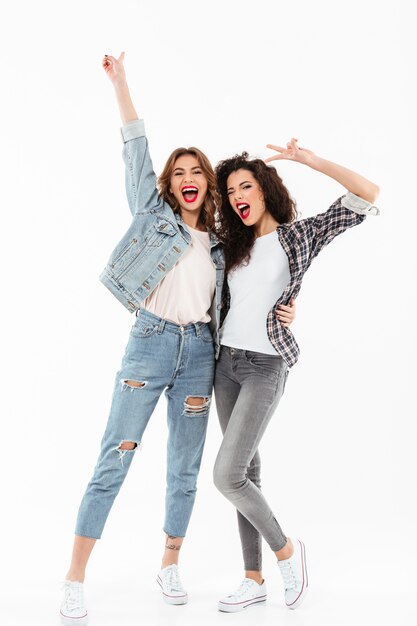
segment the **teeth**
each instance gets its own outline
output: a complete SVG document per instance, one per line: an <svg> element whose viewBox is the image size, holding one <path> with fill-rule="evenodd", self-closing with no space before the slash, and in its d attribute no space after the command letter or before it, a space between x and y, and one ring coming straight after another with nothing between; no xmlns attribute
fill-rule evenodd
<svg viewBox="0 0 417 626"><path fill-rule="evenodd" d="M182 190L183 193L187 191L197 191L199 190L195 187L187 186L188 187L183 187Z"/></svg>

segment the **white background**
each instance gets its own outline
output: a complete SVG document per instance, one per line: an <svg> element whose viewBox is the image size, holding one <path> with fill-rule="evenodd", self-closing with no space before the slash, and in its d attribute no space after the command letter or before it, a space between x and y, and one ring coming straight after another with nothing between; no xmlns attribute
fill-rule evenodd
<svg viewBox="0 0 417 626"><path fill-rule="evenodd" d="M108 412L114 378L134 319L97 280L113 247L129 224L130 215L125 198L118 111L111 85L101 69L101 56L126 51L126 68L133 98L146 123L155 169L159 173L169 153L179 145L198 145L214 162L243 149L265 158L267 142L281 143L296 135L301 145L356 170L381 185L381 215L346 233L324 250L304 279L294 331L301 348L301 359L291 372L285 394L262 443L263 489L286 533L306 541L311 590L304 606L294 613L283 608L282 587L273 557L265 544L265 575L269 590L269 604L232 617L216 612L217 599L237 586L243 574L233 507L212 487L211 472L221 436L213 406L195 509L181 557L182 578L191 598L188 607L163 606L155 581L163 545L162 532L166 434L164 398L157 407L131 471L91 559L86 586L91 625L248 623L314 625L410 624L417 615L409 595L415 586L415 419L415 129L415 4L411 1L206 1L38 2L4 4L0 29L2 51L1 108L2 418L2 624L58 624L59 586L68 568L76 510L94 465ZM278 168L304 217L324 210L344 191L334 182L295 163L281 162Z"/></svg>

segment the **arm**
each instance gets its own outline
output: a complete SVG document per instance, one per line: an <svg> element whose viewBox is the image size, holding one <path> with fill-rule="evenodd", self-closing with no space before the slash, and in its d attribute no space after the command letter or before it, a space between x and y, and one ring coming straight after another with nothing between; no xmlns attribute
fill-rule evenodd
<svg viewBox="0 0 417 626"><path fill-rule="evenodd" d="M123 63L124 59L124 51L118 59L105 54L102 65L114 88L123 125L121 130L124 143L123 156L125 164L125 175L126 191L130 209L133 215L145 211L160 204L159 196L156 185L156 178L149 152L148 143L145 133L143 120L139 120L130 95Z"/></svg>
<svg viewBox="0 0 417 626"><path fill-rule="evenodd" d="M112 56L105 55L102 64L105 71L114 88L122 122L124 124L139 119L132 101L127 83L124 67L124 53L123 51L118 59Z"/></svg>
<svg viewBox="0 0 417 626"><path fill-rule="evenodd" d="M287 144L287 149L270 144L266 147L276 150L278 154L266 159L265 162L269 162L282 159L293 160L304 164L332 178L341 184L350 192L370 203L374 203L379 193L379 187L362 176L342 166L322 158L318 156L311 151L304 148L300 148L297 143L297 139L292 138Z"/></svg>
<svg viewBox="0 0 417 626"><path fill-rule="evenodd" d="M341 184L350 192L370 203L374 203L379 194L379 187L359 174L340 165L319 157L313 154L308 164L312 168L332 178Z"/></svg>
<svg viewBox="0 0 417 626"><path fill-rule="evenodd" d="M298 147L296 139L292 139L287 145L286 149L278 146L268 145L272 149L276 150L278 154L268 158L265 162L284 159L294 160L309 166L328 175L344 185L348 189L348 193L334 202L327 211L310 218L303 219L294 223L293 227L304 242L304 250L303 254L308 261L307 267L315 256L339 234L351 227L361 223L367 215L376 215L380 212L371 202L377 197L379 189L376 185L355 172L319 157L309 150Z"/></svg>

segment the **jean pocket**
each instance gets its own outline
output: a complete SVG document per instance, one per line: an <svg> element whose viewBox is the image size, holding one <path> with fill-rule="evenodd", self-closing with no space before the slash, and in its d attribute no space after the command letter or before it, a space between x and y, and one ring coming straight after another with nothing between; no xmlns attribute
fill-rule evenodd
<svg viewBox="0 0 417 626"><path fill-rule="evenodd" d="M250 350L245 350L245 356L247 361L252 365L253 365L256 371L263 375L273 379L278 384L280 380L284 377L287 369L287 365L281 355L265 354L261 352L253 352Z"/></svg>
<svg viewBox="0 0 417 626"><path fill-rule="evenodd" d="M213 338L210 330L208 326L202 326L201 325L200 330L199 338L203 341L207 343L211 343L213 342Z"/></svg>
<svg viewBox="0 0 417 626"><path fill-rule="evenodd" d="M245 353L246 359L260 371L262 371L267 374L272 374L278 378L280 377L283 367L285 363L282 357L278 355L270 355L246 350Z"/></svg>
<svg viewBox="0 0 417 626"><path fill-rule="evenodd" d="M150 337L156 333L158 329L158 325L138 318L131 330L131 335L140 338L146 338Z"/></svg>

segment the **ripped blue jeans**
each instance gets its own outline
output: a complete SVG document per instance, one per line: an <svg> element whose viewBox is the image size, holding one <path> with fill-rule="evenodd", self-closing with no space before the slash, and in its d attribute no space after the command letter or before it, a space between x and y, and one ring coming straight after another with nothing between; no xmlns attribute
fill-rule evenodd
<svg viewBox="0 0 417 626"><path fill-rule="evenodd" d="M197 478L200 466L205 439L212 392L214 369L214 348L211 334L208 324L200 323L181 326L162 319L142 309L132 329L121 367L116 377L111 409L106 429L101 444L101 450L93 476L88 485L80 506L75 533L81 536L99 539L115 498L125 478L133 458L138 453L145 429L160 396L165 391L168 409L167 415L168 427L166 508L164 530L167 534L178 537L185 537L195 498ZM126 443L131 444L132 450L120 449Z"/></svg>

